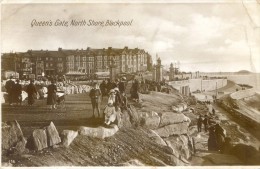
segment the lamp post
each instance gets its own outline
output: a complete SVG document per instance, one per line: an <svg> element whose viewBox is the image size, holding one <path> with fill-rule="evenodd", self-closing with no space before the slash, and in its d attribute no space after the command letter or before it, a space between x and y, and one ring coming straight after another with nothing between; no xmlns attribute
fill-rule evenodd
<svg viewBox="0 0 260 169"><path fill-rule="evenodd" d="M16 64L17 56L16 51L14 56L15 68L15 79L16 77Z"/></svg>

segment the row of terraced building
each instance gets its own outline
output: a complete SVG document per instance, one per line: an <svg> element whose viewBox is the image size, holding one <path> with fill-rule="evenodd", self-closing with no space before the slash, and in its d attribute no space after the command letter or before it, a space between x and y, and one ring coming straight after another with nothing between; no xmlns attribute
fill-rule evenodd
<svg viewBox="0 0 260 169"><path fill-rule="evenodd" d="M39 50L28 50L27 52L5 53L2 56L2 72L8 70L15 71L19 73L20 77L28 75L33 74L37 77L44 74L48 76L57 75L72 75L93 74L97 72L105 72L109 71L110 64L111 65L113 61L116 65L118 73L127 73L138 72L142 71L151 70L152 64L152 59L150 54L144 50L136 48L132 49L125 47L121 49L109 47L106 49L94 49L89 47L86 49L81 49L71 50L59 48L57 51Z"/></svg>

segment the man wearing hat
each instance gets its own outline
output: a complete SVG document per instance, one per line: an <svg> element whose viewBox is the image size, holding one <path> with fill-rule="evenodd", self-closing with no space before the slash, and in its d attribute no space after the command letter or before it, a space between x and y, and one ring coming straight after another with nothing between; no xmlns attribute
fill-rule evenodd
<svg viewBox="0 0 260 169"><path fill-rule="evenodd" d="M22 92L22 85L20 84L20 80L18 79L17 78L16 83L14 86L13 95L13 100L16 104L20 104L21 106L22 98L21 96Z"/></svg>
<svg viewBox="0 0 260 169"><path fill-rule="evenodd" d="M32 79L31 78L30 83L27 87L26 91L28 94L28 105L30 106L34 104L37 93L37 92L36 88L34 84L34 80Z"/></svg>
<svg viewBox="0 0 260 169"><path fill-rule="evenodd" d="M95 118L95 112L96 108L98 112L98 117L102 117L102 114L100 112L100 105L101 99L100 101L101 94L100 87L99 89L99 85L97 82L92 89L90 91L89 95L91 99L92 108L93 110L93 114L92 118Z"/></svg>
<svg viewBox="0 0 260 169"><path fill-rule="evenodd" d="M15 84L16 83L12 80L13 76L10 76L9 80L6 82L5 87L7 91L8 95L9 106L10 105L12 105L13 99L13 89Z"/></svg>

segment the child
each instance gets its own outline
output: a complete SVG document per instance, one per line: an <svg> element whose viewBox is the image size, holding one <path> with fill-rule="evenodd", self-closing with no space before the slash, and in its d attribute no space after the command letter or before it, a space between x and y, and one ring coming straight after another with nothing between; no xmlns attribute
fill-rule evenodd
<svg viewBox="0 0 260 169"><path fill-rule="evenodd" d="M115 115L117 114L114 105L113 107L113 103L112 100L109 100L108 104L105 108L104 112L105 118L105 122L103 122L107 125L111 124L110 123L115 121L117 116Z"/></svg>

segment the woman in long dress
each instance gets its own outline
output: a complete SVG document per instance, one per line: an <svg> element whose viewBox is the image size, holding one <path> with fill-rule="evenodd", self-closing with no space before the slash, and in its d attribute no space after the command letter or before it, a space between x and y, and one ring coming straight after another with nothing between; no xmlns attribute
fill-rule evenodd
<svg viewBox="0 0 260 169"><path fill-rule="evenodd" d="M47 97L47 105L50 105L50 109L56 109L56 104L57 98L56 94L57 90L57 86L55 85L55 81L53 80L52 79L51 83L47 88L48 92L46 93L48 94Z"/></svg>
<svg viewBox="0 0 260 169"><path fill-rule="evenodd" d="M27 90L26 91L28 94L28 105L30 106L34 104L36 96L37 96L37 92L36 88L34 84L34 80L30 80L30 84L27 86Z"/></svg>
<svg viewBox="0 0 260 169"><path fill-rule="evenodd" d="M109 95L108 102L107 106L106 106L104 111L105 121L105 125L110 125L112 123L116 123L118 126L121 122L121 114L120 116L121 111L119 107L117 109L115 105L116 105L116 93L114 89L111 89Z"/></svg>

